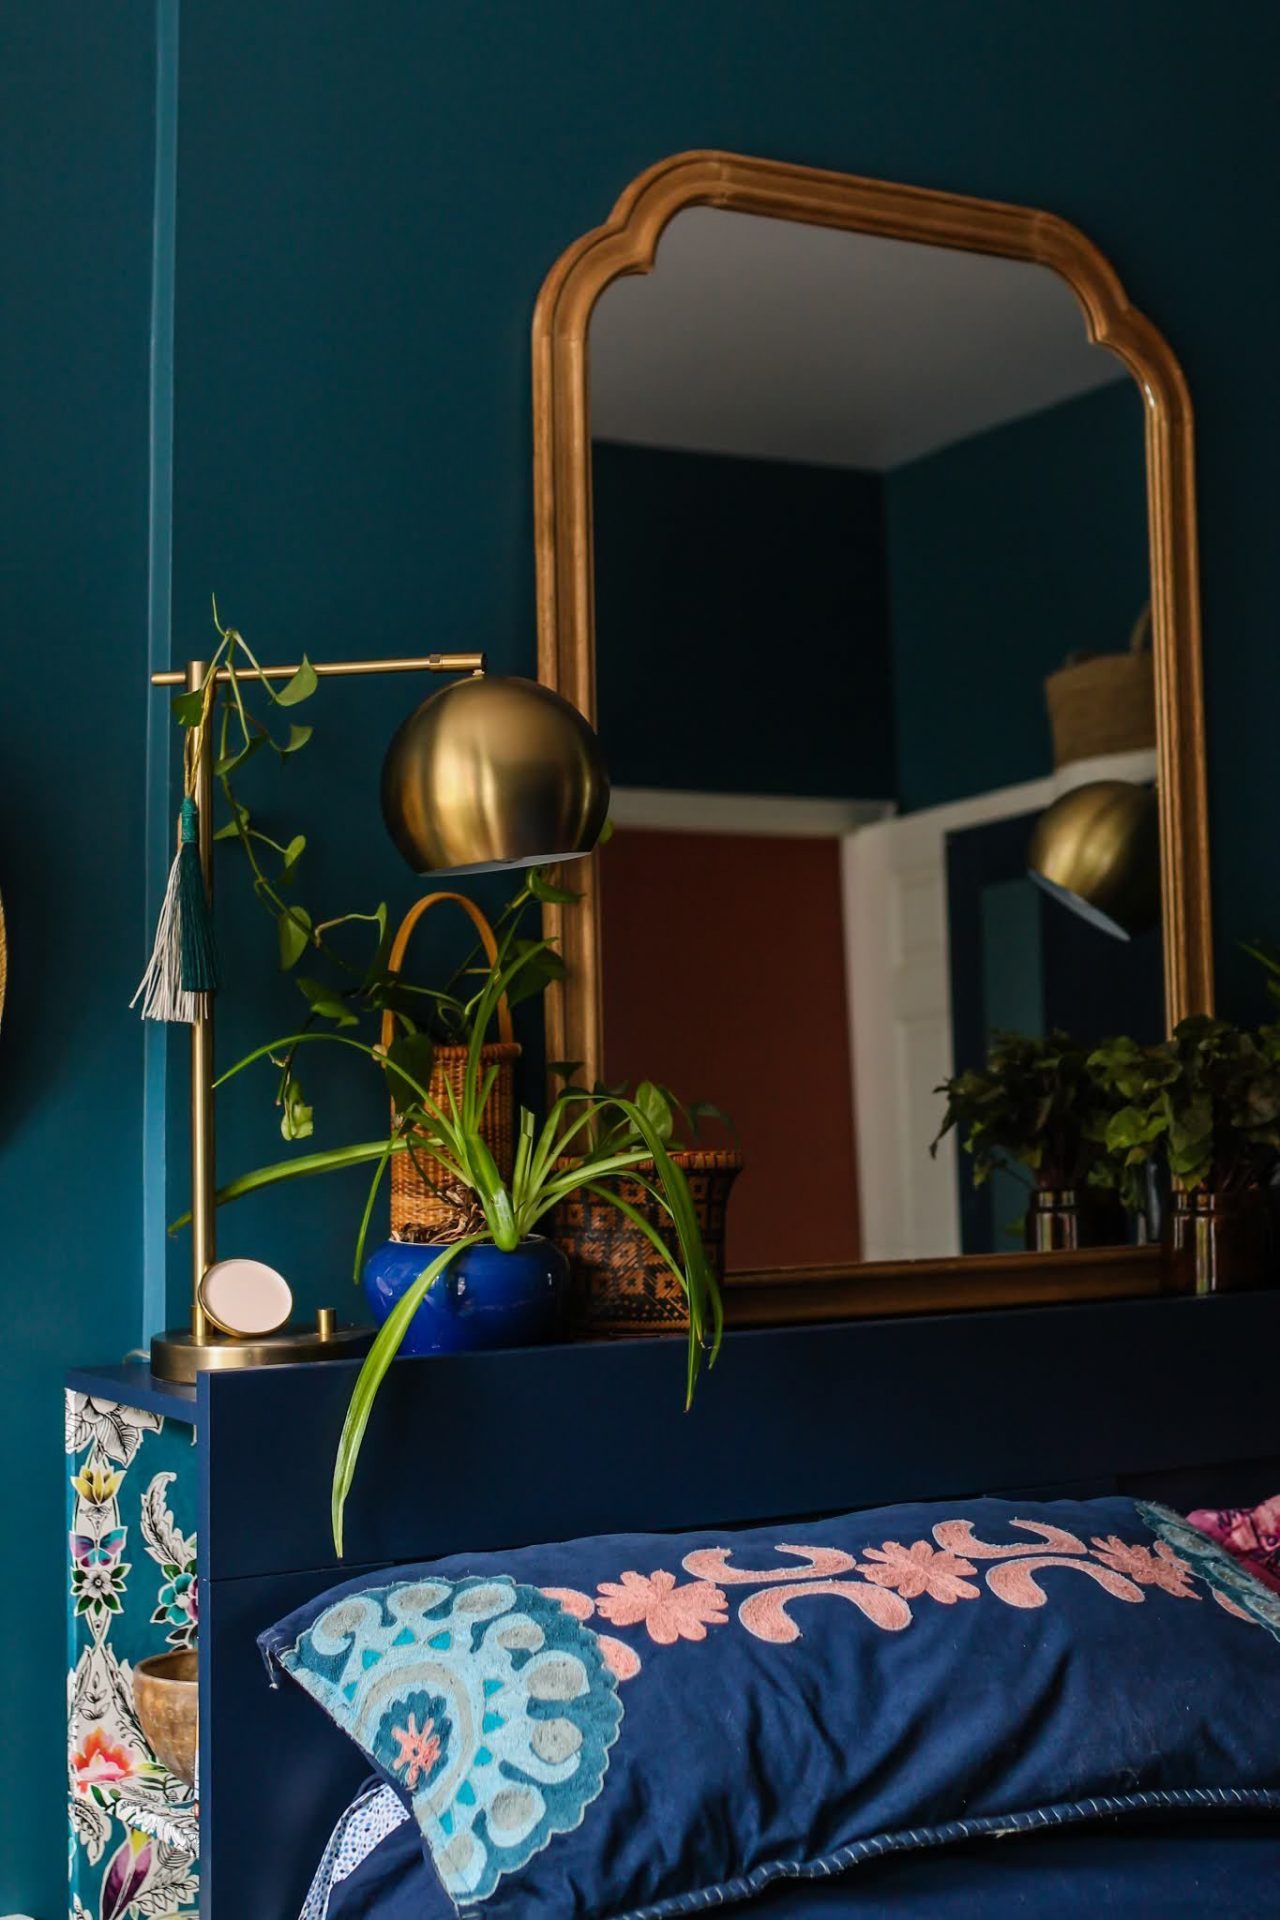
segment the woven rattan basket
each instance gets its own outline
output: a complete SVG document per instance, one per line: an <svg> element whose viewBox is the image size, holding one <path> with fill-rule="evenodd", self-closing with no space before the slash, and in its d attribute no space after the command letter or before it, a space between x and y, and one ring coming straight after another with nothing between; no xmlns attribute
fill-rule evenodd
<svg viewBox="0 0 1280 1920"><path fill-rule="evenodd" d="M446 1196L451 1178L443 1167L421 1144L392 1156L390 1210L392 1239L429 1240L456 1223L458 1206ZM497 1010L499 1040L480 1049L480 1078L496 1063L499 1071L480 1120L480 1131L505 1179L511 1174L514 1152L514 1064L521 1050L514 1041L510 1008L504 995ZM437 892L417 902L400 925L389 955L389 971L399 972L413 928L430 908L445 901L458 904L471 918L491 966L497 961L497 942L489 922L476 904L459 893ZM460 1103L466 1082L468 1048L462 1045L443 1045L436 1048L429 1091L434 1101L447 1110L446 1083ZM381 1038L384 1048L390 1046L395 1033L394 1014L388 1009L383 1016ZM397 1114L392 1102L393 1124Z"/></svg>
<svg viewBox="0 0 1280 1920"><path fill-rule="evenodd" d="M570 1320L578 1335L616 1337L688 1329L688 1308L682 1287L651 1243L617 1208L589 1193L577 1192L550 1215L550 1235L569 1257L571 1268ZM717 1281L724 1275L726 1214L730 1192L743 1164L737 1151L710 1149L675 1150L672 1157L685 1174L710 1262ZM619 1174L608 1184L666 1236L673 1235L672 1223L638 1181ZM637 1171L652 1176L653 1162L641 1163Z"/></svg>
<svg viewBox="0 0 1280 1920"><path fill-rule="evenodd" d="M1055 768L1098 756L1152 748L1156 741L1153 664L1150 648L1150 607L1144 609L1133 629L1128 652L1087 656L1067 665L1045 679L1045 689L1052 733Z"/></svg>

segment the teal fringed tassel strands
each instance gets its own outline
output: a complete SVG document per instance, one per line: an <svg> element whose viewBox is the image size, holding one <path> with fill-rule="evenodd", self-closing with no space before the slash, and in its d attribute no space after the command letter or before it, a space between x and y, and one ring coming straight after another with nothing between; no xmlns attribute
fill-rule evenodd
<svg viewBox="0 0 1280 1920"><path fill-rule="evenodd" d="M199 816L195 800L188 795L183 801L180 813L180 846L177 858L178 874L178 921L181 955L181 986L184 994L216 992L218 984L218 969L210 902L199 857Z"/></svg>
<svg viewBox="0 0 1280 1920"><path fill-rule="evenodd" d="M179 845L169 876L150 961L131 1005L142 999L142 1017L162 1021L191 1023L196 1013L196 995L217 990L218 972L210 903L199 857L199 817L195 799L189 794L183 800L179 818Z"/></svg>

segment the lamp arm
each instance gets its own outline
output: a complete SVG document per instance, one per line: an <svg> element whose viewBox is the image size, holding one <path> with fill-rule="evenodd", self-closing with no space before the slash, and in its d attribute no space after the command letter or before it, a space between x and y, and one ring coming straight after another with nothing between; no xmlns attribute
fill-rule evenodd
<svg viewBox="0 0 1280 1920"><path fill-rule="evenodd" d="M362 676L385 673L406 672L452 673L477 675L486 672L486 655L482 652L459 652L455 653L436 653L419 657L395 657L357 661L310 663L317 677ZM299 670L298 664L278 666L266 666L246 674L236 673L236 679L291 680ZM184 669L157 671L151 677L151 685L182 687L188 683ZM229 669L220 668L215 677L219 683L229 682L233 676Z"/></svg>

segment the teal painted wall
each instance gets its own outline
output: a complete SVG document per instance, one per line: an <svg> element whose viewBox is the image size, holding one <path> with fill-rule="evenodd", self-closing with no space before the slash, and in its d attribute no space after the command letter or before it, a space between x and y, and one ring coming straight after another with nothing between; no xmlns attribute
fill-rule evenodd
<svg viewBox="0 0 1280 1920"><path fill-rule="evenodd" d="M484 643L499 666L531 667L534 655L528 325L538 284L561 248L604 216L620 187L658 156L707 144L1036 204L1069 216L1098 242L1181 355L1197 407L1216 922L1227 1005L1250 973L1233 943L1278 915L1280 847L1273 825L1274 575L1280 375L1268 328L1280 304L1280 252L1266 243L1275 204L1274 104L1280 13L1266 0L1219 9L1202 0L981 0L752 0L651 0L642 9L587 0L491 0L483 8L404 0L361 9L343 0L219 0L184 17L178 229L174 647L183 656L205 643L209 588L252 637L283 651ZM0 1601L22 1691L6 1705L23 1735L0 1756L0 1902L50 1917L62 1902L60 1488L52 1389L65 1358L111 1356L136 1336L141 1294L141 1037L124 1007L141 959L145 699L131 677L145 663L152 62L149 7L123 0L107 11L50 0L3 14L4 442L6 613L0 722L6 801L0 848L15 956L14 1001L0 1041L0 1196L6 1308L5 1385L7 1535L23 1556ZM370 751L399 698L382 688L344 702L341 770L360 811L337 808L333 860L374 892L383 887ZM307 1220L308 1247L329 1250L349 1233L350 1197L335 1194ZM95 680L60 709L69 666ZM59 714L58 753L40 730Z"/></svg>
<svg viewBox="0 0 1280 1920"><path fill-rule="evenodd" d="M1276 310L1280 257L1256 240L1269 225L1275 177L1267 130L1280 15L1259 0L1223 12L1200 0L1051 0L1032 8L1022 0L795 3L657 0L643 8L505 0L474 10L393 0L371 12L328 0L226 1L185 23L180 210L176 608L181 633L202 623L205 590L219 580L246 624L281 637L483 639L501 664L533 662L528 325L537 286L561 248L604 216L618 189L656 157L693 145L717 145L1047 206L1078 222L1118 264L1131 295L1165 330L1182 357L1197 406L1217 922L1228 992L1248 974L1231 952L1280 892L1280 858L1266 812L1276 433L1280 378L1273 355L1249 350L1247 316Z"/></svg>
<svg viewBox="0 0 1280 1920"><path fill-rule="evenodd" d="M895 793L893 695L880 476L786 461L717 456L604 442L593 447L598 719L616 785L836 797L889 798Z"/></svg>
<svg viewBox="0 0 1280 1920"><path fill-rule="evenodd" d="M148 564L149 411L155 54L151 0L118 0L109 9L45 0L0 11L0 254L5 264L0 319L0 574L5 592L0 654L0 874L10 949L9 992L0 1044L0 1494L5 1558L0 1588L0 1642L6 1650L0 1770L0 1909L52 1918L66 1909L66 1553L62 1373L73 1360L118 1358L141 1334L142 1034L126 1005L142 963Z"/></svg>
<svg viewBox="0 0 1280 1920"><path fill-rule="evenodd" d="M1149 591L1142 405L1136 385L1127 380L943 449L884 476L895 695L896 751L901 805L908 811L1042 777L1054 764L1043 682L1071 653L1121 650Z"/></svg>

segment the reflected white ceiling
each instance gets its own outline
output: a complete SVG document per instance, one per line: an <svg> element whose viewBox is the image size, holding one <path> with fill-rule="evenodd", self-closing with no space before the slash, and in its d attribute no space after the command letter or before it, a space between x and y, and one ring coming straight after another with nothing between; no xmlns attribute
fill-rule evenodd
<svg viewBox="0 0 1280 1920"><path fill-rule="evenodd" d="M615 281L597 304L589 334L593 436L648 446L887 470L980 432L1129 376L1117 358L1087 341L1082 311L1066 283L1048 269L1023 263L707 208L679 213L663 235L653 273Z"/></svg>

